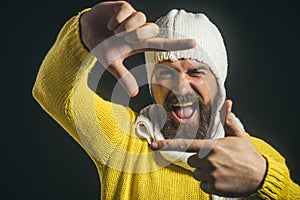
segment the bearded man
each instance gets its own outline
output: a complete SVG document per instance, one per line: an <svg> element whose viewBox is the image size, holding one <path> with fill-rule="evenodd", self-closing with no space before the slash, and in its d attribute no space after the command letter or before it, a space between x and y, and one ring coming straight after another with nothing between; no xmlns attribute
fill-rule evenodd
<svg viewBox="0 0 300 200"><path fill-rule="evenodd" d="M248 135L240 122L232 113L232 101L227 100L224 84L227 73L227 58L225 45L218 29L204 14L173 9L154 23L148 22L144 14L135 10L129 3L122 1L101 2L91 9L87 9L70 19L65 25L58 36L57 40L43 62L37 77L33 90L34 97L47 112L73 137L90 156L97 168L101 185L101 199L231 199L235 198L256 199L300 199L300 187L290 179L289 171L282 156L268 144L261 140ZM136 53L145 51L146 69L150 92L155 103L146 107L137 113L127 107L105 100L96 94L88 84L89 75L94 66L102 66L118 79L130 96L136 96L139 87L134 77L123 63L126 58ZM108 83L100 82L102 86Z"/></svg>

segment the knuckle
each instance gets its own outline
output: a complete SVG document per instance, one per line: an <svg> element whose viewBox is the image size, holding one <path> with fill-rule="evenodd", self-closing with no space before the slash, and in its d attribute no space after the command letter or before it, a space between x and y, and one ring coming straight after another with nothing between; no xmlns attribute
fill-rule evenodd
<svg viewBox="0 0 300 200"><path fill-rule="evenodd" d="M169 141L167 140L162 141L161 143L158 144L162 145L159 147L168 147L169 145Z"/></svg>
<svg viewBox="0 0 300 200"><path fill-rule="evenodd" d="M210 173L210 174L212 182L216 184L218 177L219 176L217 172L215 170Z"/></svg>
<svg viewBox="0 0 300 200"><path fill-rule="evenodd" d="M188 141L184 140L183 139L180 145L181 150L187 150L190 145L190 143Z"/></svg>
<svg viewBox="0 0 300 200"><path fill-rule="evenodd" d="M212 154L218 154L223 152L224 150L224 148L220 145L216 145L212 148L211 149Z"/></svg>
<svg viewBox="0 0 300 200"><path fill-rule="evenodd" d="M223 184L218 181L214 181L211 186L212 190L218 193L223 190Z"/></svg>
<svg viewBox="0 0 300 200"><path fill-rule="evenodd" d="M207 156L206 158L206 162L209 167L210 165L210 168L215 169L215 166L216 164L214 160L211 156Z"/></svg>
<svg viewBox="0 0 300 200"><path fill-rule="evenodd" d="M162 143L166 146L170 144L169 140L167 140Z"/></svg>
<svg viewBox="0 0 300 200"><path fill-rule="evenodd" d="M186 145L183 143L182 142L179 146L180 151L181 150L185 150Z"/></svg>
<svg viewBox="0 0 300 200"><path fill-rule="evenodd" d="M232 119L233 120L231 117L228 117L226 120L226 125L231 126L233 123Z"/></svg>

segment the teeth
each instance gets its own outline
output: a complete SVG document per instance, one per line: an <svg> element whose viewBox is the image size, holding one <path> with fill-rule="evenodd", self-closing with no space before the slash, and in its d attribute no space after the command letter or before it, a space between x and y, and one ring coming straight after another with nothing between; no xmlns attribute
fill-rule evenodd
<svg viewBox="0 0 300 200"><path fill-rule="evenodd" d="M181 103L183 104L178 103L173 105L173 106L180 107L192 106L193 104L193 102L189 102L185 103Z"/></svg>

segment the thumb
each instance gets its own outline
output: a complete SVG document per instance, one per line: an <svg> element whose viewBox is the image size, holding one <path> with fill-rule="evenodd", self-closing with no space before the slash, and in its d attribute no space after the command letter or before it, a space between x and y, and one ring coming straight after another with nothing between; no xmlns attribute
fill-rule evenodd
<svg viewBox="0 0 300 200"><path fill-rule="evenodd" d="M124 66L123 61L124 60L120 59L111 64L107 69L113 76L115 76L118 81L122 86L130 97L134 97L138 94L139 90L138 84L135 78L129 70Z"/></svg>
<svg viewBox="0 0 300 200"><path fill-rule="evenodd" d="M240 137L244 135L244 130L237 125L235 118L232 113L232 108L233 102L230 100L226 100L225 104L226 104L225 118L224 127L225 133L225 137L228 136L238 136Z"/></svg>

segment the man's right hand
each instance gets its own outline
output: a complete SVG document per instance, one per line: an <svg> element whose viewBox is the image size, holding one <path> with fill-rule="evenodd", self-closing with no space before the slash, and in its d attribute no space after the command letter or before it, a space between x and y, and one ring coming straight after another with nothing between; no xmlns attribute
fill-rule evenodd
<svg viewBox="0 0 300 200"><path fill-rule="evenodd" d="M125 31L129 32L135 30L138 32L143 30L143 28L149 28L151 31L145 31L142 33L138 34L138 39L143 39L152 38L157 35L159 30L158 26L154 23L147 23L145 14L141 12L136 11L130 4L124 1L110 1L106 2L102 2L96 5L88 12L82 15L80 20L82 41L90 51L96 47L100 43L106 39L114 35Z"/></svg>
<svg viewBox="0 0 300 200"><path fill-rule="evenodd" d="M111 73L120 81L124 88L130 96L136 96L138 92L138 86L134 77L123 64L123 61L128 57L134 54L145 51L167 51L182 50L192 48L196 45L195 41L191 39L174 40L162 38L155 38L159 32L158 26L154 23L148 22L144 13L137 11L128 3L124 1L109 1L107 2L102 2L96 5L88 12L82 15L80 21L82 43L91 51L106 68Z"/></svg>

